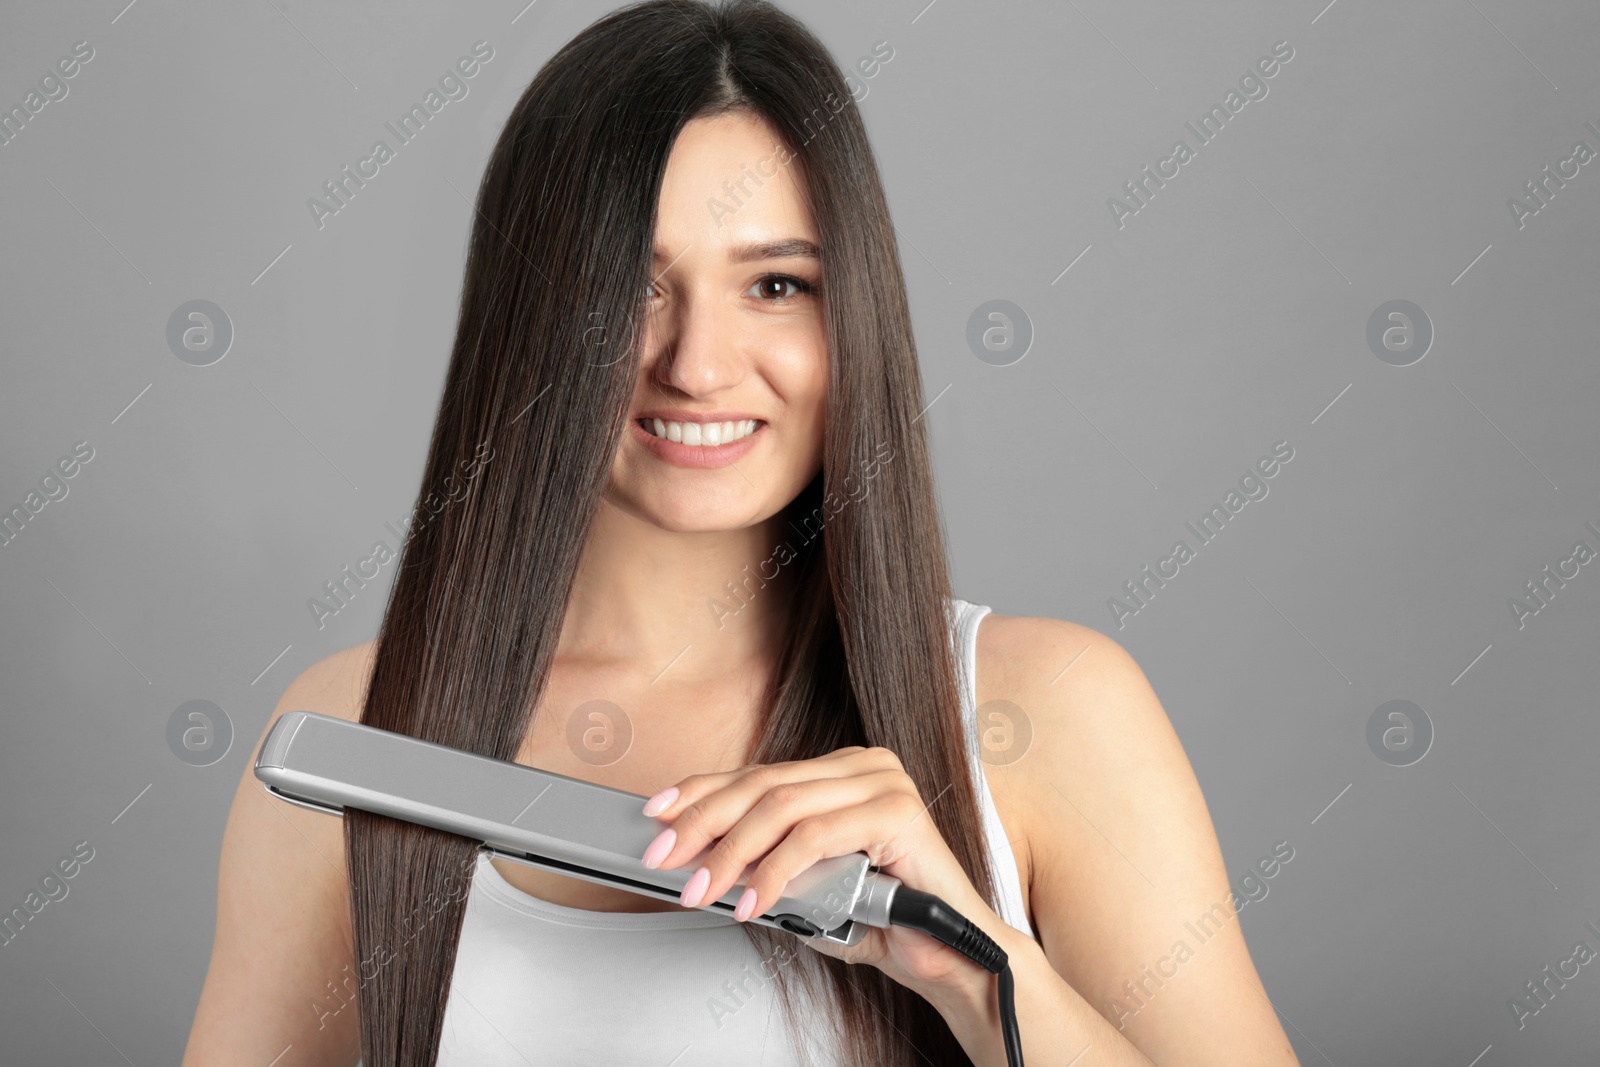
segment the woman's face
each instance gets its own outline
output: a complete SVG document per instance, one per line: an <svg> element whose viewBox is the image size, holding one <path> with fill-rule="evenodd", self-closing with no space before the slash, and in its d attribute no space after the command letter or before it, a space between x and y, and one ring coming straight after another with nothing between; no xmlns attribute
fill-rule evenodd
<svg viewBox="0 0 1600 1067"><path fill-rule="evenodd" d="M640 370L630 410L632 416L614 462L607 501L663 528L685 532L740 528L763 521L788 505L821 469L828 354L822 309L820 244L793 159L763 119L737 114L690 121L679 134L669 158L660 196Z"/></svg>

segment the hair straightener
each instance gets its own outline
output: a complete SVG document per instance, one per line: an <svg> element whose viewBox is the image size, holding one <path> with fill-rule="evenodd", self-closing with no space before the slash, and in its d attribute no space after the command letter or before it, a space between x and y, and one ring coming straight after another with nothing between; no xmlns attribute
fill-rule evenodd
<svg viewBox="0 0 1600 1067"><path fill-rule="evenodd" d="M253 771L269 792L287 802L340 817L347 806L478 840L489 855L673 903L709 849L674 869L646 869L640 857L662 827L658 819L642 814L645 797L517 763L499 760L307 710L282 714L263 741ZM783 897L749 921L846 946L857 944L871 927L907 926L931 936L999 976L1000 1015L1009 1064L1021 1067L1022 1059L1013 1006L1012 975L1003 950L979 928L932 895L914 890L870 865L866 852L824 859L788 882ZM697 907L732 915L746 878L720 897Z"/></svg>

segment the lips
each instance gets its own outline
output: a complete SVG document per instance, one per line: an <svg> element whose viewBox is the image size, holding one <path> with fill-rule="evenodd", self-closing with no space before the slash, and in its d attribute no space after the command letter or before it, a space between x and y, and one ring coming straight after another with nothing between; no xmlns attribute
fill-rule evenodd
<svg viewBox="0 0 1600 1067"><path fill-rule="evenodd" d="M673 466L692 469L709 469L729 466L745 456L765 438L768 424L759 420L754 432L731 443L718 445L688 445L656 436L640 425L644 417L660 418L665 421L713 422L713 417L724 414L719 412L701 416L697 419L679 418L668 419L664 414L641 415L629 421L629 433L657 458ZM754 417L728 413L739 416L728 421Z"/></svg>

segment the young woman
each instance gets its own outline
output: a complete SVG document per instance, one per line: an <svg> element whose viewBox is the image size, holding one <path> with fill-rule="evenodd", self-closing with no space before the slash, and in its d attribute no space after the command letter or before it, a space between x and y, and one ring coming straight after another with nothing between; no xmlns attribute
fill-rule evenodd
<svg viewBox="0 0 1600 1067"><path fill-rule="evenodd" d="M996 939L1011 960L1025 1061L1035 1065L1290 1065L1296 1062L1240 936L1216 836L1185 754L1139 667L1110 638L1061 620L1002 616L952 595L922 415L925 407L896 243L879 175L847 82L820 43L793 18L764 3L655 0L613 11L568 43L539 72L511 114L480 184L455 343L422 481L430 512L406 540L378 639L317 662L290 685L274 713L307 708L645 795L664 832L640 863L670 869L715 846L677 905L482 856L473 841L352 810L339 820L281 803L243 774L223 840L215 948L187 1050L185 1065L653 1064L1005 1064L992 975L920 933L892 928L845 950L751 924L811 862L860 850L908 886L938 895ZM745 865L755 865L736 918L692 907L734 890Z"/></svg>

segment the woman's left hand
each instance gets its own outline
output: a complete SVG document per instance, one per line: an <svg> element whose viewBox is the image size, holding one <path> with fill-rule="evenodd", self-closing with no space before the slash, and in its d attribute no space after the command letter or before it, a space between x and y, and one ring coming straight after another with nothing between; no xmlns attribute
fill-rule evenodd
<svg viewBox="0 0 1600 1067"><path fill-rule="evenodd" d="M1009 928L979 895L932 820L925 804L896 755L886 748L854 746L813 759L743 767L735 771L689 776L650 799L644 812L671 823L645 852L645 866L669 869L711 847L702 868L686 885L682 904L691 908L719 898L738 884L747 866L755 863L735 917L742 920L768 910L779 900L788 881L820 860L862 851L872 864L911 888L936 895L999 941ZM852 963L869 963L925 997L968 995L991 980L987 970L918 930L870 928L861 942L850 948L814 938L802 938L813 949Z"/></svg>

